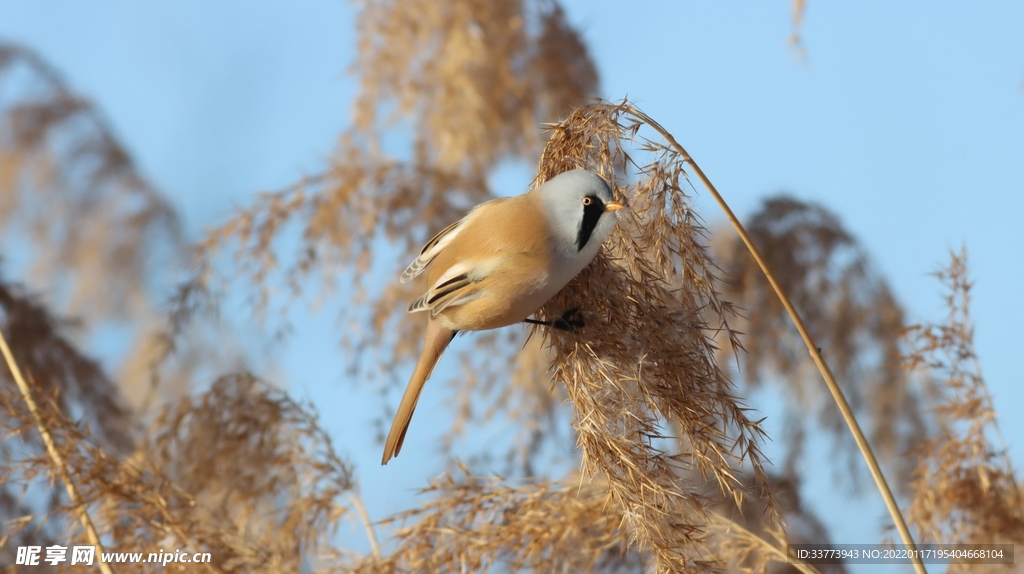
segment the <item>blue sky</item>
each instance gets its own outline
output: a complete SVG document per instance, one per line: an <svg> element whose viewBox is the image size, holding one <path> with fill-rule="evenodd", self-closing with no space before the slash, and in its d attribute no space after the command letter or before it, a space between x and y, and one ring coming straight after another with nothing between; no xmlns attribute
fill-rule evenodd
<svg viewBox="0 0 1024 574"><path fill-rule="evenodd" d="M621 2L572 0L565 3L570 20L581 27L601 73L601 95L613 100L627 95L677 136L741 216L751 213L765 196L783 191L824 204L839 215L865 247L915 321L940 320L943 314L938 283L927 274L946 261L948 248L968 247L975 284L973 313L981 361L1015 462L1024 460L1024 421L1014 411L1024 401L1018 357L1024 348L1024 273L1016 229L1024 201L1024 2L970 3L920 1L835 3L810 0L802 33L808 57L799 59L785 41L791 30L789 2L636 2L626 9ZM28 44L62 72L73 88L96 102L145 172L181 210L191 237L222 221L258 191L277 188L320 169L349 118L354 85L346 71L354 51L353 6L340 0L301 2L97 1L86 3L0 0L0 37ZM381 467L371 422L381 409L377 393L346 381L338 325L326 314L300 309L295 313L295 335L277 358L293 392L316 402L328 426L360 471L370 512L376 519L414 503L413 489L444 466L431 445L430 418L445 415L443 407L428 404L417 413L418 433L400 459L406 468ZM853 504L831 484L829 473L810 465L810 495L837 542L872 542L886 521L881 503ZM519 193L531 177L528 166L515 166L495 181L504 194ZM722 220L711 198L700 194L696 207L710 223ZM341 532L346 544L363 547L359 532ZM824 443L815 446L809 460L828 453Z"/></svg>

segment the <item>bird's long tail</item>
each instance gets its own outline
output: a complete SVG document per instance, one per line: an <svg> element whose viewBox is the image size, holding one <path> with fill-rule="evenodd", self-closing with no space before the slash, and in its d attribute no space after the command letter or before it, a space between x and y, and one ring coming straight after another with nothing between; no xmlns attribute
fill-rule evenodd
<svg viewBox="0 0 1024 574"><path fill-rule="evenodd" d="M409 424L424 384L429 377L440 357L457 332L440 326L435 320L430 320L427 327L423 349L394 418L383 452L382 465L386 465L390 459L398 455L403 444Z"/></svg>

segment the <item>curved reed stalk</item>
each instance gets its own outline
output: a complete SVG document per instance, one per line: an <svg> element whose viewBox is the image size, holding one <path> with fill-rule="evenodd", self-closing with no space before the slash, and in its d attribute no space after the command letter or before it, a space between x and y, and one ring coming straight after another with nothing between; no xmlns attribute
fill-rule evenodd
<svg viewBox="0 0 1024 574"><path fill-rule="evenodd" d="M15 381L32 415L38 430L41 434L49 454L60 474L72 504L80 512L80 519L89 541L97 550L97 558L103 555L104 550L96 530L80 497L62 457L57 449L52 437L43 422L30 389L14 359L13 355L1 330L0 332L0 349ZM97 559L96 564L103 574L113 574L111 567L101 560Z"/></svg>
<svg viewBox="0 0 1024 574"><path fill-rule="evenodd" d="M821 373L866 462L904 544L911 549L916 548L913 538L875 456L835 378L796 310L770 270L742 224L717 190L695 161L667 130L652 118L633 106L626 104L628 112L644 122L659 133L684 159L714 198L738 233L791 317L814 362ZM927 574L924 565L916 555L913 559L917 574Z"/></svg>

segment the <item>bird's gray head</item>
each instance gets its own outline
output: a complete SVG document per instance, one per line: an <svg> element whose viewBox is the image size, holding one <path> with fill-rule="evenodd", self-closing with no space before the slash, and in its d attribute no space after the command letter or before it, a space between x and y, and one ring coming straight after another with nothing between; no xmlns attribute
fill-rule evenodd
<svg viewBox="0 0 1024 574"><path fill-rule="evenodd" d="M615 211L622 208L622 204L613 200L613 195L607 183L595 173L580 169L560 173L534 191L539 194L544 206L544 210L561 250L588 256L587 261L593 257L614 226L616 219Z"/></svg>

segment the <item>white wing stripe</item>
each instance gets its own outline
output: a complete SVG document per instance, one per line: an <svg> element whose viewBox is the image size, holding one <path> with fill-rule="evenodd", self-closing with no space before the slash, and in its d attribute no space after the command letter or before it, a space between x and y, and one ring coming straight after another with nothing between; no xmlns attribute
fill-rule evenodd
<svg viewBox="0 0 1024 574"><path fill-rule="evenodd" d="M475 207L462 219L450 225L436 235L425 245L420 254L403 273L400 279L401 283L406 283L420 274L423 270L437 255L443 249L449 245L452 241L480 211L483 207L496 200L491 200Z"/></svg>
<svg viewBox="0 0 1024 574"><path fill-rule="evenodd" d="M400 282L405 283L418 276L443 248L447 246L461 230L466 219L464 218L444 230L429 241L420 254L401 275Z"/></svg>

